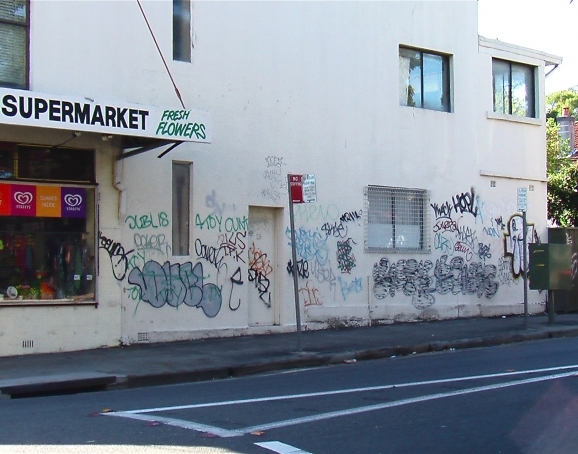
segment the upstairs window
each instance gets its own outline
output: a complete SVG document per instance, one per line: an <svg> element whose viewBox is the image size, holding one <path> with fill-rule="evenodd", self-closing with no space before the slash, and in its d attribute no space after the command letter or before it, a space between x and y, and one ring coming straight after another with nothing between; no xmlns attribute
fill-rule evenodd
<svg viewBox="0 0 578 454"><path fill-rule="evenodd" d="M364 191L365 252L429 252L429 242L427 234L427 219L428 195L427 190L376 186L367 186Z"/></svg>
<svg viewBox="0 0 578 454"><path fill-rule="evenodd" d="M173 0L173 60L187 62L191 62L191 51L192 45L191 22L191 5L190 0Z"/></svg>
<svg viewBox="0 0 578 454"><path fill-rule="evenodd" d="M415 49L400 47L399 52L400 80L400 105L449 112L450 108L450 92L449 59L447 55L437 54Z"/></svg>
<svg viewBox="0 0 578 454"><path fill-rule="evenodd" d="M29 25L28 4L27 0L2 0L0 3L0 86L18 88L27 88L28 68L28 33Z"/></svg>
<svg viewBox="0 0 578 454"><path fill-rule="evenodd" d="M534 79L535 68L531 66L498 59L493 59L492 65L493 75L493 108L495 112L499 113L525 117L535 118L535 77Z"/></svg>

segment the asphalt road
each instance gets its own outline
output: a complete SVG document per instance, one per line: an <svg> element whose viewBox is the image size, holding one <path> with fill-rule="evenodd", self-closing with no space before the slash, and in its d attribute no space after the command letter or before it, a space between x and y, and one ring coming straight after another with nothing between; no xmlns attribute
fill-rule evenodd
<svg viewBox="0 0 578 454"><path fill-rule="evenodd" d="M349 453L574 453L578 451L578 433L575 429L578 407L578 338L528 342L495 347L425 354L264 375L188 384L82 394L7 400L0 400L0 452L27 453L109 452L119 454L136 452L155 453Z"/></svg>

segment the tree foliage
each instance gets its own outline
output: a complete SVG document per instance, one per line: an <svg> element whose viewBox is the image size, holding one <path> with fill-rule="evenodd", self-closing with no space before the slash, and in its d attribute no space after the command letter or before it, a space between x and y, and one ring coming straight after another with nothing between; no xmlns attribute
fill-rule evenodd
<svg viewBox="0 0 578 454"><path fill-rule="evenodd" d="M570 111L570 115L577 119L578 119L578 85L565 90L559 91L550 94L546 96L546 103L547 117L555 119L557 117L562 115L564 107L568 107Z"/></svg>
<svg viewBox="0 0 578 454"><path fill-rule="evenodd" d="M573 89L557 92L547 96L547 104L549 108L546 130L548 191L547 197L548 201L548 218L558 225L565 227L578 226L578 166L576 162L569 158L570 152L570 145L568 140L561 140L559 133L559 127L554 119L561 114L563 107L569 107L573 117L578 118L578 90L575 86Z"/></svg>

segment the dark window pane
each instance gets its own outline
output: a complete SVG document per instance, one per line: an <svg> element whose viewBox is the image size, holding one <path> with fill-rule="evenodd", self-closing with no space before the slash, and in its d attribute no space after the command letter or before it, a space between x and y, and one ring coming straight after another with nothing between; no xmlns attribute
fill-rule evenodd
<svg viewBox="0 0 578 454"><path fill-rule="evenodd" d="M190 0L173 0L173 60L189 62L191 61L191 16Z"/></svg>
<svg viewBox="0 0 578 454"><path fill-rule="evenodd" d="M94 152L89 150L69 149L63 149L46 147L18 146L18 179L28 179L52 181L89 182L94 182Z"/></svg>
<svg viewBox="0 0 578 454"><path fill-rule="evenodd" d="M173 255L178 256L184 256L189 255L189 223L190 211L189 207L190 201L190 171L191 165L187 163L172 163L172 239Z"/></svg>
<svg viewBox="0 0 578 454"><path fill-rule="evenodd" d="M443 111L447 110L446 105L445 84L445 80L446 71L444 70L445 62L445 57L438 55L424 54L423 59L423 76L424 108Z"/></svg>

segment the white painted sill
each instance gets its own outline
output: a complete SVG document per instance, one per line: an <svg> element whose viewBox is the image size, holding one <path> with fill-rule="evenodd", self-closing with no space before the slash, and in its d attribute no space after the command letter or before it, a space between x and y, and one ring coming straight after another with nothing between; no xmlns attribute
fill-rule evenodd
<svg viewBox="0 0 578 454"><path fill-rule="evenodd" d="M535 118L523 117L512 115L504 114L491 111L487 111L486 116L488 119L506 121L512 122L532 125L537 126L543 126L544 122L539 118Z"/></svg>

